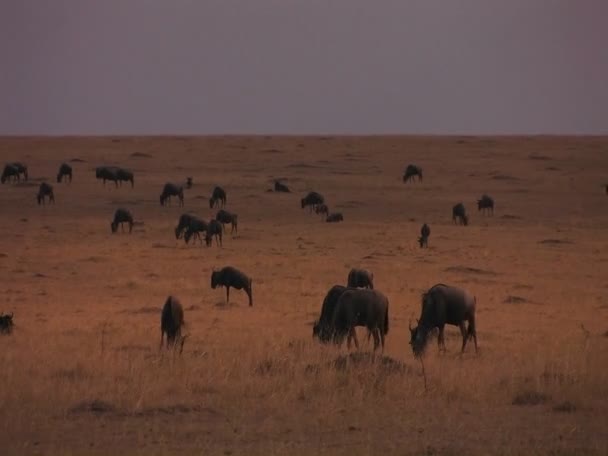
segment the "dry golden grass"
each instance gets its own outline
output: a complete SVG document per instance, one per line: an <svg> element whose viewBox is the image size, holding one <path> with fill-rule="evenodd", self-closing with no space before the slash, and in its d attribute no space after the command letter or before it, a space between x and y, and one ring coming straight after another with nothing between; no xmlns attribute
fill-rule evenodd
<svg viewBox="0 0 608 456"><path fill-rule="evenodd" d="M604 138L215 137L211 138L0 138L0 162L22 160L30 166L29 184L0 186L0 273L3 296L0 311L15 313L15 333L0 337L0 440L2 454L600 454L608 453L608 234L608 198L601 187L608 178L608 140ZM345 281L350 266L372 269L377 287L389 297L391 322L385 353L394 363L342 362L347 349L320 345L311 339L312 325L328 287ZM447 327L447 354L439 355L434 340L425 359L428 391L409 347L408 320L419 315L420 293L438 281L461 286L477 295L479 352L459 355L459 330ZM184 245L172 232L182 208L159 206L158 196L165 181L182 181L192 175L195 187L187 191L185 209L210 219L207 199L214 184L222 184L228 192L228 209L239 214L239 235L225 237L224 248ZM177 295L184 305L189 336L182 357L158 351L160 310L168 293ZM244 293L234 291L227 306L224 291L210 289L210 270L230 263L254 278L254 307L248 307ZM331 209L344 212L345 223L327 224L299 208L299 200L309 189L324 193ZM93 166L116 163L136 171L136 187L103 185L94 178ZM117 206L129 207L139 222L132 234L110 234L109 223ZM36 206L36 186L45 178L54 182L56 205ZM55 184L54 177L61 160L77 159L73 184ZM410 161L425 168L424 183L402 184L400 174ZM467 228L452 225L450 208L460 200L466 204L472 222ZM497 201L494 218L478 215L475 200L486 191ZM273 177L287 177L293 194L266 193ZM415 240L424 221L431 225L430 249L421 251ZM369 354L371 346L363 342L360 352Z"/></svg>

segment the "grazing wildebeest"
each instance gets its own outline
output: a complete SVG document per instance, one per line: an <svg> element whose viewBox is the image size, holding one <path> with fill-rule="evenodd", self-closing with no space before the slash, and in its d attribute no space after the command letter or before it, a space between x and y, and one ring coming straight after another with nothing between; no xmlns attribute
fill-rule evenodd
<svg viewBox="0 0 608 456"><path fill-rule="evenodd" d="M113 222L112 220L111 225L111 229L112 233L116 233L119 224L120 224L122 232L124 232L124 223L129 223L129 233L132 233L133 222L134 224L132 214L127 209L120 208L115 211Z"/></svg>
<svg viewBox="0 0 608 456"><path fill-rule="evenodd" d="M466 226L468 225L468 219L464 205L462 203L458 203L453 207L452 214L454 223L458 223L463 225Z"/></svg>
<svg viewBox="0 0 608 456"><path fill-rule="evenodd" d="M475 320L476 298L460 288L437 283L422 295L422 307L418 325L414 328L410 326L411 338L410 342L415 356L417 357L422 355L427 345L429 333L435 328L439 328L438 344L440 350L445 350L444 329L445 324L459 326L463 339L461 352L464 352L467 340L473 338L477 352L477 341ZM468 327L465 327L465 322L468 322Z"/></svg>
<svg viewBox="0 0 608 456"><path fill-rule="evenodd" d="M96 179L102 179L104 186L107 180L114 182L116 187L118 187L118 180L119 182L118 173L118 167L112 166L100 166L96 168Z"/></svg>
<svg viewBox="0 0 608 456"><path fill-rule="evenodd" d="M492 198L486 194L485 194L477 201L478 205L478 211L482 211L482 215L485 212L490 212L493 216L494 206L494 202L493 198Z"/></svg>
<svg viewBox="0 0 608 456"><path fill-rule="evenodd" d="M338 299L332 319L331 327L334 331L334 341L340 346L347 335L347 347L350 348L350 344L353 339L357 348L359 347L355 329L356 326L365 326L374 339L374 352L381 342L383 352L385 343L385 338L389 329L389 315L388 310L389 302L386 296L378 290L362 289L346 289Z"/></svg>
<svg viewBox="0 0 608 456"><path fill-rule="evenodd" d="M222 209L217 212L215 219L222 224L225 231L225 224L231 224L231 233L236 231L238 234L238 218L237 214L231 213L223 209Z"/></svg>
<svg viewBox="0 0 608 456"><path fill-rule="evenodd" d="M316 214L320 214L321 216L325 215L325 216L329 215L329 209L327 205L325 204L320 204L315 207L315 210Z"/></svg>
<svg viewBox="0 0 608 456"><path fill-rule="evenodd" d="M416 165L410 164L406 167L406 169L403 176L403 182L407 183L410 180L414 181L414 177L417 176L419 181L422 181L423 178L422 169Z"/></svg>
<svg viewBox="0 0 608 456"><path fill-rule="evenodd" d="M226 193L224 189L218 186L216 186L213 190L211 198L209 200L210 208L213 209L217 205L218 207L224 207L226 203L227 198ZM220 205L221 202L221 206Z"/></svg>
<svg viewBox="0 0 608 456"><path fill-rule="evenodd" d="M428 249L428 239L430 235L431 231L429 226L425 223L424 223L420 230L421 235L418 240L420 247L427 247Z"/></svg>
<svg viewBox="0 0 608 456"><path fill-rule="evenodd" d="M333 213L329 214L326 218L326 222L331 223L336 222L340 222L344 220L343 217L342 213L338 213Z"/></svg>
<svg viewBox="0 0 608 456"><path fill-rule="evenodd" d="M187 213L183 213L180 217L178 221L178 224L175 229L175 235L176 239L179 239L183 233L188 227L191 221L194 217L193 215Z"/></svg>
<svg viewBox="0 0 608 456"><path fill-rule="evenodd" d="M162 207L165 203L170 202L172 196L177 196L179 200L179 205L182 206L184 205L183 187L172 183L166 183L163 188L163 190L160 196L160 204Z"/></svg>
<svg viewBox="0 0 608 456"><path fill-rule="evenodd" d="M12 331L14 325L13 318L13 313L9 314L0 314L0 333L6 334L10 334Z"/></svg>
<svg viewBox="0 0 608 456"><path fill-rule="evenodd" d="M320 317L313 325L313 338L318 337L321 342L328 343L333 337L332 320L338 299L347 289L347 287L340 285L334 285L327 293L323 301Z"/></svg>
<svg viewBox="0 0 608 456"><path fill-rule="evenodd" d="M6 164L3 170L2 176L1 176L0 180L2 184L3 184L12 177L15 181L19 181L20 179L20 174L18 168L16 167L12 164Z"/></svg>
<svg viewBox="0 0 608 456"><path fill-rule="evenodd" d="M185 326L184 314L182 306L178 299L173 296L168 296L161 312L161 337L159 349L162 349L164 335L166 334L166 347L175 346L179 343L181 344L180 352L182 352L185 339L181 334L182 327Z"/></svg>
<svg viewBox="0 0 608 456"><path fill-rule="evenodd" d="M274 190L275 192L279 192L290 193L290 190L287 185L277 180L275 180L274 183Z"/></svg>
<svg viewBox="0 0 608 456"><path fill-rule="evenodd" d="M310 210L310 212L318 206L324 203L324 197L320 194L313 191L308 193L305 197L301 199L301 208L303 209L308 206Z"/></svg>
<svg viewBox="0 0 608 456"><path fill-rule="evenodd" d="M41 202L44 206L46 197L48 197L50 202L55 203L53 188L49 183L44 182L40 184L39 189L37 196L37 201L40 206Z"/></svg>
<svg viewBox="0 0 608 456"><path fill-rule="evenodd" d="M373 274L366 270L362 269L352 268L348 275L347 282L347 286L354 288L367 288L374 289L373 280Z"/></svg>
<svg viewBox="0 0 608 456"><path fill-rule="evenodd" d="M231 266L227 266L218 271L213 270L211 276L211 286L213 290L219 286L225 286L227 295L227 304L229 301L229 289L232 287L238 290L244 289L248 296L249 300L249 306L253 306L252 297L252 280L243 272Z"/></svg>
<svg viewBox="0 0 608 456"><path fill-rule="evenodd" d="M190 239L194 236L198 238L202 245L202 241L201 232L207 232L208 228L208 224L204 221L196 217L191 217L190 221L186 229L184 236L184 240L187 245Z"/></svg>
<svg viewBox="0 0 608 456"><path fill-rule="evenodd" d="M57 176L57 182L60 184L65 176L67 181L68 178L70 183L72 182L72 168L69 164L65 163L62 163L59 168L59 170Z"/></svg>
<svg viewBox="0 0 608 456"><path fill-rule="evenodd" d="M205 240L208 247L211 246L213 237L215 236L217 245L222 246L222 233L223 229L221 223L214 219L213 219L208 223L207 227Z"/></svg>

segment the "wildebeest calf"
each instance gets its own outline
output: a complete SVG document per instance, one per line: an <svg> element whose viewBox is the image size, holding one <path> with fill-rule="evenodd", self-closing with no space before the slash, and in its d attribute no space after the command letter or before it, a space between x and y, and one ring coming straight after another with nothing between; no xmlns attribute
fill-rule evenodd
<svg viewBox="0 0 608 456"><path fill-rule="evenodd" d="M352 268L348 275L347 282L347 286L354 288L367 288L374 289L373 280L373 274L366 270L362 269Z"/></svg>
<svg viewBox="0 0 608 456"><path fill-rule="evenodd" d="M410 180L414 181L414 177L418 176L418 181L422 181L423 176L421 168L415 165L411 164L409 164L406 169L403 176L403 182L407 183Z"/></svg>
<svg viewBox="0 0 608 456"><path fill-rule="evenodd" d="M222 246L222 231L223 231L221 223L214 219L211 219L207 226L206 234L205 238L207 247L211 246L213 237L215 237L217 245Z"/></svg>
<svg viewBox="0 0 608 456"><path fill-rule="evenodd" d="M0 333L5 334L10 334L12 331L14 325L13 320L13 313L9 314L0 314Z"/></svg>
<svg viewBox="0 0 608 456"><path fill-rule="evenodd" d="M464 205L461 203L457 203L453 208L452 212L453 220L455 224L458 223L462 225L467 226L468 224L468 219Z"/></svg>
<svg viewBox="0 0 608 456"><path fill-rule="evenodd" d="M177 185L173 183L166 183L163 188L163 190L160 196L160 205L162 206L169 202L169 205L172 196L178 196L180 206L184 205L183 187Z"/></svg>
<svg viewBox="0 0 608 456"><path fill-rule="evenodd" d="M421 228L421 232L420 233L421 235L418 240L420 247L427 247L428 249L428 239L430 235L431 231L429 226L428 226L425 222Z"/></svg>
<svg viewBox="0 0 608 456"><path fill-rule="evenodd" d="M217 205L218 207L224 207L228 198L224 189L218 186L213 189L212 195L209 200L210 208L213 209ZM220 205L221 202L221 206Z"/></svg>
<svg viewBox="0 0 608 456"><path fill-rule="evenodd" d="M494 201L491 197L486 194L485 194L477 201L478 205L478 211L482 211L482 215L484 212L488 212L492 214L493 214L494 208Z"/></svg>
<svg viewBox="0 0 608 456"><path fill-rule="evenodd" d="M326 218L326 222L328 223L332 223L344 221L342 213L336 212L338 213L333 213L329 214Z"/></svg>
<svg viewBox="0 0 608 456"><path fill-rule="evenodd" d="M181 304L178 299L173 296L168 296L161 312L161 337L159 350L161 349L163 344L163 338L166 333L166 347L176 346L178 342L180 345L180 353L182 352L185 339L181 334L182 327L185 326L183 309Z"/></svg>
<svg viewBox="0 0 608 456"><path fill-rule="evenodd" d="M277 180L274 183L274 190L275 192L279 192L290 193L290 190L287 185Z"/></svg>
<svg viewBox="0 0 608 456"><path fill-rule="evenodd" d="M72 168L69 164L65 163L62 163L59 168L59 170L57 176L57 183L61 183L64 177L71 183L72 181Z"/></svg>
<svg viewBox="0 0 608 456"><path fill-rule="evenodd" d="M222 286L226 287L227 299L227 304L229 301L229 291L230 287L240 290L242 289L247 293L249 300L249 306L253 306L252 297L252 280L243 272L231 266L227 266L218 271L213 270L211 276L211 285L212 289Z"/></svg>
<svg viewBox="0 0 608 456"><path fill-rule="evenodd" d="M115 212L113 221L111 223L111 229L112 233L116 233L119 223L123 232L124 232L124 223L128 223L129 227L129 233L133 232L132 231L133 223L133 218L131 212L127 210L122 208L118 208Z"/></svg>
<svg viewBox="0 0 608 456"><path fill-rule="evenodd" d="M41 202L44 206L45 200L48 196L49 202L55 203L53 188L50 184L44 182L40 184L39 189L37 196L37 201L40 206Z"/></svg>
<svg viewBox="0 0 608 456"><path fill-rule="evenodd" d="M222 209L217 212L215 219L222 224L222 226L225 230L225 224L231 224L231 233L236 231L238 234L238 218L237 214L232 213Z"/></svg>

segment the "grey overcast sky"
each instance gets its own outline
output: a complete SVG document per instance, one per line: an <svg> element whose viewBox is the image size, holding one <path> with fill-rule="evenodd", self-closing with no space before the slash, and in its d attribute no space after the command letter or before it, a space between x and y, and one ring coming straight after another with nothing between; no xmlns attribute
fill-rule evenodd
<svg viewBox="0 0 608 456"><path fill-rule="evenodd" d="M481 134L608 134L608 0L51 0L0 0L0 134Z"/></svg>

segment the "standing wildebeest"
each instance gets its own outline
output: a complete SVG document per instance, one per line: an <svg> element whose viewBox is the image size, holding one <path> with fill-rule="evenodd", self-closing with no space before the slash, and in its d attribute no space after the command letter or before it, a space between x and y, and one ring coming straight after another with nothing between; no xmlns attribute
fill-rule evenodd
<svg viewBox="0 0 608 456"><path fill-rule="evenodd" d="M118 168L114 166L100 166L95 169L96 173L96 179L102 179L104 186L107 180L113 181L118 188Z"/></svg>
<svg viewBox="0 0 608 456"><path fill-rule="evenodd" d="M208 224L204 221L198 218L193 216L191 218L184 235L184 240L187 245L190 239L194 236L198 238L202 245L202 238L200 233L208 231Z"/></svg>
<svg viewBox="0 0 608 456"><path fill-rule="evenodd" d="M191 221L194 217L194 216L190 214L185 213L180 216L180 217L178 221L178 224L175 229L175 235L176 239L179 239L184 231L187 229Z"/></svg>
<svg viewBox="0 0 608 456"><path fill-rule="evenodd" d="M424 223L420 230L421 235L418 240L420 247L427 247L428 249L428 239L430 235L431 231L429 226L425 223Z"/></svg>
<svg viewBox="0 0 608 456"><path fill-rule="evenodd" d="M389 329L389 315L388 310L389 302L386 296L377 290L363 289L346 289L338 299L332 319L331 327L334 331L334 342L341 345L345 336L347 336L347 347L350 348L351 339L354 339L356 348L359 348L355 326L365 326L374 339L374 352L381 342L383 352L385 343L385 337Z"/></svg>
<svg viewBox="0 0 608 456"><path fill-rule="evenodd" d="M244 289L248 296L249 300L249 306L253 306L252 297L252 280L246 274L231 266L227 266L218 271L213 270L211 276L211 285L212 289L216 289L219 286L225 286L227 294L227 304L229 301L229 289L232 287L238 290Z"/></svg>
<svg viewBox="0 0 608 456"><path fill-rule="evenodd" d="M422 295L422 304L421 315L415 328L410 327L411 337L410 343L416 357L420 356L426 348L429 333L435 328L439 328L438 344L440 349L445 350L444 329L445 324L459 326L463 339L461 352L464 352L467 340L473 338L477 352L477 341L475 320L476 298L460 288L437 283ZM468 321L468 328L464 325Z"/></svg>
<svg viewBox="0 0 608 456"><path fill-rule="evenodd" d="M324 197L320 194L313 191L308 193L305 197L301 199L301 208L303 209L309 205L310 212L318 206L324 203Z"/></svg>
<svg viewBox="0 0 608 456"><path fill-rule="evenodd" d="M39 185L39 191L37 195L37 199L39 206L42 202L43 206L45 203L45 198L48 197L50 202L55 203L53 188L50 184L44 182Z"/></svg>
<svg viewBox="0 0 608 456"><path fill-rule="evenodd" d="M210 208L213 209L217 205L218 207L224 207L226 203L227 198L226 193L224 189L218 186L216 186L213 190L211 198L209 200ZM220 205L221 202L221 206Z"/></svg>
<svg viewBox="0 0 608 456"><path fill-rule="evenodd" d="M366 270L360 269L352 268L348 275L347 282L347 286L354 288L367 288L374 289L373 280L373 274Z"/></svg>
<svg viewBox="0 0 608 456"><path fill-rule="evenodd" d="M231 213L223 209L218 211L215 219L222 224L225 231L225 224L231 224L231 233L236 231L238 234L238 218L237 214Z"/></svg>
<svg viewBox="0 0 608 456"><path fill-rule="evenodd" d="M169 296L164 305L161 314L161 337L159 350L162 349L164 335L166 334L166 347L175 346L178 342L181 343L180 353L182 352L185 339L186 338L181 336L181 330L183 326L185 326L183 309L181 304L178 299L172 296Z"/></svg>
<svg viewBox="0 0 608 456"><path fill-rule="evenodd" d="M464 205L461 203L459 203L453 207L452 214L454 223L459 223L465 226L469 225L468 224L468 217L467 217Z"/></svg>
<svg viewBox="0 0 608 456"><path fill-rule="evenodd" d="M217 245L222 246L222 233L223 229L221 223L214 219L211 219L207 226L206 235L205 239L207 247L211 246L213 236L215 236Z"/></svg>
<svg viewBox="0 0 608 456"><path fill-rule="evenodd" d="M422 181L423 177L422 170L421 168L415 165L411 164L409 164L406 169L403 176L403 182L407 183L410 180L414 181L414 177L417 176L419 181Z"/></svg>
<svg viewBox="0 0 608 456"><path fill-rule="evenodd" d="M287 185L277 180L275 180L274 183L274 190L275 192L279 192L290 193L290 190Z"/></svg>
<svg viewBox="0 0 608 456"><path fill-rule="evenodd" d="M72 168L69 164L65 163L62 163L59 168L59 170L57 176L57 182L60 184L65 176L67 181L68 178L70 183L72 182Z"/></svg>
<svg viewBox="0 0 608 456"><path fill-rule="evenodd" d="M177 196L179 200L179 205L182 206L184 205L183 187L172 183L166 183L163 188L163 190L160 196L160 203L162 207L165 203L170 202L170 198L173 196Z"/></svg>
<svg viewBox="0 0 608 456"><path fill-rule="evenodd" d="M344 220L343 217L342 213L338 213L333 213L329 214L326 218L326 222L331 223L336 222L340 222Z"/></svg>
<svg viewBox="0 0 608 456"><path fill-rule="evenodd" d="M315 210L316 214L320 214L321 216L325 215L325 216L329 215L329 209L327 205L325 204L320 204L315 207Z"/></svg>
<svg viewBox="0 0 608 456"><path fill-rule="evenodd" d="M478 205L478 211L482 211L482 215L485 212L490 212L493 216L494 206L494 201L491 197L486 194L485 194L477 201Z"/></svg>
<svg viewBox="0 0 608 456"><path fill-rule="evenodd" d="M119 224L120 224L122 232L124 232L124 223L129 223L129 233L133 232L132 231L133 223L133 218L131 213L127 209L120 208L115 211L114 219L111 223L111 229L112 233L116 233Z"/></svg>
<svg viewBox="0 0 608 456"><path fill-rule="evenodd" d="M13 320L13 313L9 314L0 314L0 333L6 334L10 334L12 331L14 325Z"/></svg>

